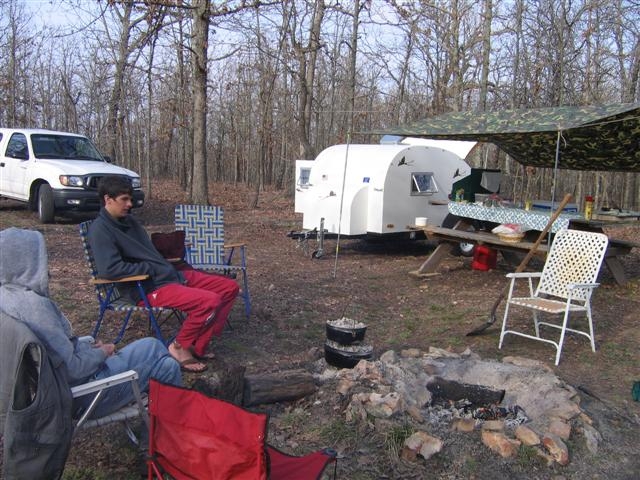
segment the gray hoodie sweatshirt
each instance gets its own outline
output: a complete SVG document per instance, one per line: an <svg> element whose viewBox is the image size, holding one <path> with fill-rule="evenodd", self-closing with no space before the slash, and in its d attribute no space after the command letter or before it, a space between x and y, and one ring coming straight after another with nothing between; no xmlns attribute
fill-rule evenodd
<svg viewBox="0 0 640 480"><path fill-rule="evenodd" d="M46 347L55 364L62 362L66 365L71 386L83 383L101 368L107 358L102 349L93 347L90 343L80 341L73 335L70 322L49 297L48 258L44 238L38 231L10 228L0 232L0 310L25 323Z"/></svg>

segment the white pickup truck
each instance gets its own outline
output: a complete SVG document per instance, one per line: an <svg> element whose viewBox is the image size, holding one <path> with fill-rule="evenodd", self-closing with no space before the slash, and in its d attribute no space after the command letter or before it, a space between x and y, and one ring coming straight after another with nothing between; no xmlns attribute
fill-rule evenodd
<svg viewBox="0 0 640 480"><path fill-rule="evenodd" d="M91 211L100 209L100 202L97 193L97 183L105 175L121 175L129 178L134 190L133 201L134 207L141 207L144 203L144 193L141 189L141 180L137 173L110 163L110 159L102 155L88 138L77 134L39 129L14 129L0 128L0 196L27 202L31 210L37 211L41 223L52 223L56 213L67 211Z"/></svg>

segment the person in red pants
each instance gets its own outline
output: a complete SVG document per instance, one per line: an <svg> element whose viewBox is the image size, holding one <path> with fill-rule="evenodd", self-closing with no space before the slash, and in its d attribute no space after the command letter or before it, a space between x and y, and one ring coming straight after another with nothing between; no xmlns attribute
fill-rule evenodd
<svg viewBox="0 0 640 480"><path fill-rule="evenodd" d="M180 364L183 371L196 373L203 372L207 367L205 361L213 358L213 354L206 351L213 336L221 334L239 291L238 283L228 277L194 270L179 271L158 252L146 231L130 213L132 206L132 188L128 178L117 176L104 176L99 183L98 192L102 207L97 217L89 226L88 241L93 251L99 277L116 279L134 275L149 275L148 279L143 282L143 287L151 306L176 308L185 313L186 317L174 341L168 346L169 352ZM137 303L141 302L137 288L133 285L118 289Z"/></svg>

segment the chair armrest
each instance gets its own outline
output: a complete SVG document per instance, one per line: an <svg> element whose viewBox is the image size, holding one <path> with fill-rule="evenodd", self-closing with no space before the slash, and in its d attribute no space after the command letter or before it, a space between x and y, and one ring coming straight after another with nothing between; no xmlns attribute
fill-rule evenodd
<svg viewBox="0 0 640 480"><path fill-rule="evenodd" d="M95 285L115 283L132 282L145 280L149 278L149 275L145 274L143 275L137 275L116 279L106 279L98 278L90 280L90 283Z"/></svg>
<svg viewBox="0 0 640 480"><path fill-rule="evenodd" d="M569 290L583 288L595 288L599 286L601 284L597 283L570 283L566 286Z"/></svg>
<svg viewBox="0 0 640 480"><path fill-rule="evenodd" d="M223 248L227 249L228 248L236 248L245 247L246 245L246 243L228 243L230 244L225 243L223 246Z"/></svg>
<svg viewBox="0 0 640 480"><path fill-rule="evenodd" d="M129 382L138 379L138 373L132 369L100 380L93 381L80 385L75 386L71 388L72 397L75 398L90 394L122 383Z"/></svg>
<svg viewBox="0 0 640 480"><path fill-rule="evenodd" d="M542 272L511 272L513 273L509 273L505 276L508 278L540 278L542 274Z"/></svg>
<svg viewBox="0 0 640 480"><path fill-rule="evenodd" d="M176 258L164 258L170 263L178 263L183 261L183 259L178 257L174 257Z"/></svg>

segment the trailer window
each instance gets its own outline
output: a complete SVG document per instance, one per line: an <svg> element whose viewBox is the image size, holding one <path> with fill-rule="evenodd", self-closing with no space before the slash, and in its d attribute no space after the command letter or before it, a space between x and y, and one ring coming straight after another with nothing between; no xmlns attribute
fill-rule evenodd
<svg viewBox="0 0 640 480"><path fill-rule="evenodd" d="M423 172L419 173L412 173L411 180L411 195L433 194L438 192L438 188L436 183L432 172Z"/></svg>
<svg viewBox="0 0 640 480"><path fill-rule="evenodd" d="M297 184L301 187L308 187L309 183L311 168L300 168L299 171L299 175Z"/></svg>

